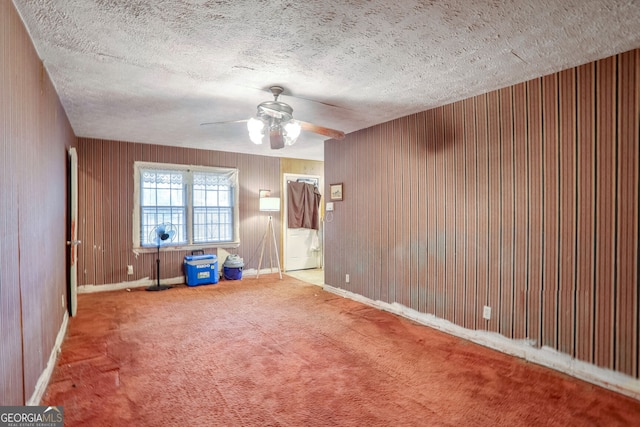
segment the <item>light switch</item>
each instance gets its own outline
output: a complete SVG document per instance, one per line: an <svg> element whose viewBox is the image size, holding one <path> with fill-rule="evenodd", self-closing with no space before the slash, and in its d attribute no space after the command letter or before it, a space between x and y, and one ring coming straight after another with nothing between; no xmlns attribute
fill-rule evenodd
<svg viewBox="0 0 640 427"><path fill-rule="evenodd" d="M329 202L327 203L326 204L326 211L333 211L334 209L334 204L333 202Z"/></svg>

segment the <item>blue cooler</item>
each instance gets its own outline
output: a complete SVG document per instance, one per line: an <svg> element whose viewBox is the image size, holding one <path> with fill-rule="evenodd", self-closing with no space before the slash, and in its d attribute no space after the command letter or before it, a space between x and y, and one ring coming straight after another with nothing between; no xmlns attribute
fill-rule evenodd
<svg viewBox="0 0 640 427"><path fill-rule="evenodd" d="M234 254L227 257L223 265L223 272L225 280L240 280L242 277L242 270L244 266L243 259Z"/></svg>
<svg viewBox="0 0 640 427"><path fill-rule="evenodd" d="M206 284L217 284L219 278L217 256L210 254L203 255L193 255L185 256L184 265L187 286L194 286Z"/></svg>

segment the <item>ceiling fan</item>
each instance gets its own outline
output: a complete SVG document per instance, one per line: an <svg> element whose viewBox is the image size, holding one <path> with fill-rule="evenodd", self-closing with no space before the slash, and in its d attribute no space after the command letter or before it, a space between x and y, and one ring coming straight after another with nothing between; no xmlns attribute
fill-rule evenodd
<svg viewBox="0 0 640 427"><path fill-rule="evenodd" d="M262 144L268 138L271 149L280 149L288 145L293 145L296 141L299 135L302 130L311 132L339 140L343 139L345 134L341 131L324 127L307 122L293 119L293 108L287 104L278 100L279 95L283 93L284 89L280 86L271 86L269 89L274 97L274 101L267 101L260 103L257 107L257 112L256 116L249 119L232 121L203 123L201 125L221 124L246 122L251 141L257 144Z"/></svg>

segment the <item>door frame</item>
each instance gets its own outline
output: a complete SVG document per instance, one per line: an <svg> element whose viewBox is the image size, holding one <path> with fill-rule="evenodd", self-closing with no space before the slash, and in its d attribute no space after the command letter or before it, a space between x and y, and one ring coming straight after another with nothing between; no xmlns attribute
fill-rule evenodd
<svg viewBox="0 0 640 427"><path fill-rule="evenodd" d="M288 243L288 201L287 182L290 180L296 180L300 178L308 178L317 180L319 192L323 195L322 186L322 177L318 175L288 173L283 173L282 190L283 197L282 206L282 240L283 244L282 269L284 272L288 271L287 265ZM324 233L321 215L321 206L318 212L321 230L318 230L320 234L319 238L321 247L320 260L320 268L323 268L324 252Z"/></svg>
<svg viewBox="0 0 640 427"><path fill-rule="evenodd" d="M68 223L69 231L67 245L69 247L68 258L68 310L70 316L75 316L77 309L77 274L78 246L80 242L78 238L78 158L76 148L70 147L68 150L68 164L69 168L68 177Z"/></svg>

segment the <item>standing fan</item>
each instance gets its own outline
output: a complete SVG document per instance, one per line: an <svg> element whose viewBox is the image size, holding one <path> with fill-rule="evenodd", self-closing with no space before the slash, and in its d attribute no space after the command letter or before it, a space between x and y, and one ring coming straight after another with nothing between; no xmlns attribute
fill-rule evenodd
<svg viewBox="0 0 640 427"><path fill-rule="evenodd" d="M146 288L147 291L159 291L168 289L172 287L168 285L160 285L160 246L175 239L177 228L172 224L167 222L167 223L160 224L152 229L149 235L149 241L155 243L157 246L157 255L156 266L157 284Z"/></svg>

